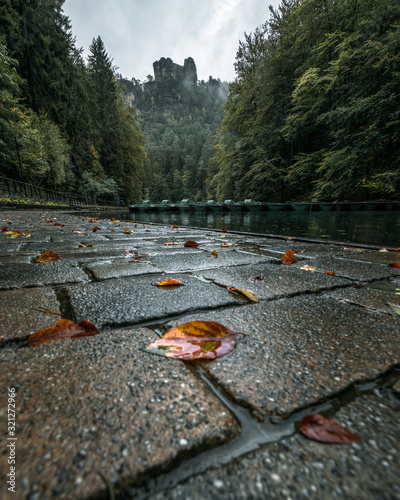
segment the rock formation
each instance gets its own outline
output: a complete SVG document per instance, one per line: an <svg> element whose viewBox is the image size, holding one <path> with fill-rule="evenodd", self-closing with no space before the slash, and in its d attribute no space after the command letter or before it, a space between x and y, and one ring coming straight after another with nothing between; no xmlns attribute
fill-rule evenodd
<svg viewBox="0 0 400 500"><path fill-rule="evenodd" d="M163 58L153 63L154 74L156 82L173 80L177 83L183 83L186 85L197 85L197 70L193 58L189 57L184 60L184 65L182 66L173 62L171 58Z"/></svg>

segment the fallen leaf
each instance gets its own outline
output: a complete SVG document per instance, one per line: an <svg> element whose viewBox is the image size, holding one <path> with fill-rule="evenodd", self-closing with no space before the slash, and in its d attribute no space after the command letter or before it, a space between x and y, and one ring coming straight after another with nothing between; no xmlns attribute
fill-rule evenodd
<svg viewBox="0 0 400 500"><path fill-rule="evenodd" d="M58 253L51 251L44 251L36 260L36 262L44 263L49 262L54 262L62 260Z"/></svg>
<svg viewBox="0 0 400 500"><path fill-rule="evenodd" d="M390 266L388 267L396 268L400 268L400 262L396 262L388 265Z"/></svg>
<svg viewBox="0 0 400 500"><path fill-rule="evenodd" d="M78 247L85 248L86 248L86 245L82 244L79 244Z"/></svg>
<svg viewBox="0 0 400 500"><path fill-rule="evenodd" d="M330 420L319 414L311 414L304 417L298 427L303 434L310 439L325 443L350 443L358 441L362 441L360 437L352 433L334 421Z"/></svg>
<svg viewBox="0 0 400 500"><path fill-rule="evenodd" d="M294 251L291 249L287 251L281 259L281 263L285 265L293 264L293 263L297 262L297 259L294 259Z"/></svg>
<svg viewBox="0 0 400 500"><path fill-rule="evenodd" d="M218 254L216 250L214 249L211 253L211 254L206 257L213 257L217 258L218 256Z"/></svg>
<svg viewBox="0 0 400 500"><path fill-rule="evenodd" d="M228 233L228 230L225 228L223 228L222 231L224 233Z"/></svg>
<svg viewBox="0 0 400 500"><path fill-rule="evenodd" d="M394 250L392 251L399 253L400 253L400 247Z"/></svg>
<svg viewBox="0 0 400 500"><path fill-rule="evenodd" d="M259 282L264 281L264 274L262 273L259 275L250 277L246 280L253 282Z"/></svg>
<svg viewBox="0 0 400 500"><path fill-rule="evenodd" d="M220 245L222 246L220 247L224 247L223 248L232 246L232 243L224 243Z"/></svg>
<svg viewBox="0 0 400 500"><path fill-rule="evenodd" d="M389 250L385 247L384 247L380 249L379 252L389 252Z"/></svg>
<svg viewBox="0 0 400 500"><path fill-rule="evenodd" d="M125 228L124 233L129 234L131 234L131 231L127 229L126 230Z"/></svg>
<svg viewBox="0 0 400 500"><path fill-rule="evenodd" d="M78 325L69 320L64 319L60 319L57 323L50 327L33 333L29 336L27 343L23 346L34 346L55 340L59 340L67 338L74 338L94 335L99 333L94 324L88 321L81 321Z"/></svg>
<svg viewBox="0 0 400 500"><path fill-rule="evenodd" d="M299 250L293 250L295 254L296 253L304 253L308 251L307 249L301 249Z"/></svg>
<svg viewBox="0 0 400 500"><path fill-rule="evenodd" d="M316 270L316 267L311 266L307 265L303 265L305 266L300 267L301 270L312 271Z"/></svg>
<svg viewBox="0 0 400 500"><path fill-rule="evenodd" d="M161 338L151 343L145 351L163 356L184 360L207 359L215 359L225 355L232 351L236 344L236 339L238 334L221 324L211 321L192 321L183 324L169 331Z"/></svg>
<svg viewBox="0 0 400 500"><path fill-rule="evenodd" d="M57 226L65 227L65 225L57 222L52 225Z"/></svg>
<svg viewBox="0 0 400 500"><path fill-rule="evenodd" d="M72 231L72 234L85 235L86 235L86 232L82 231Z"/></svg>
<svg viewBox="0 0 400 500"><path fill-rule="evenodd" d="M2 228L2 232L8 231L8 227L4 226Z"/></svg>
<svg viewBox="0 0 400 500"><path fill-rule="evenodd" d="M361 282L353 286L353 288L362 288L363 284L364 284L365 280L362 280Z"/></svg>
<svg viewBox="0 0 400 500"><path fill-rule="evenodd" d="M259 302L259 300L255 293L253 291L246 289L241 289L234 287L227 287L228 291L229 292L235 295L239 295L244 298L250 302L254 303Z"/></svg>
<svg viewBox="0 0 400 500"><path fill-rule="evenodd" d="M183 245L186 247L197 247L198 245L198 243L194 241L190 240L189 240Z"/></svg>
<svg viewBox="0 0 400 500"><path fill-rule="evenodd" d="M388 303L387 306L394 312L398 315L400 316L400 305L392 304L393 303Z"/></svg>
<svg viewBox="0 0 400 500"><path fill-rule="evenodd" d="M336 275L334 271L327 271L326 273L327 275L336 277Z"/></svg>
<svg viewBox="0 0 400 500"><path fill-rule="evenodd" d="M177 229L179 226L175 224L172 226L172 229Z"/></svg>
<svg viewBox="0 0 400 500"><path fill-rule="evenodd" d="M173 279L167 279L160 282L152 283L153 285L158 286L179 286L184 284L179 280Z"/></svg>
<svg viewBox="0 0 400 500"><path fill-rule="evenodd" d="M101 228L97 226L93 228L92 231L95 232L96 232L101 229Z"/></svg>
<svg viewBox="0 0 400 500"><path fill-rule="evenodd" d="M53 223L53 220L47 220L46 223Z"/></svg>
<svg viewBox="0 0 400 500"><path fill-rule="evenodd" d="M177 242L168 242L166 243L163 244L167 246L175 245L179 245L179 243Z"/></svg>

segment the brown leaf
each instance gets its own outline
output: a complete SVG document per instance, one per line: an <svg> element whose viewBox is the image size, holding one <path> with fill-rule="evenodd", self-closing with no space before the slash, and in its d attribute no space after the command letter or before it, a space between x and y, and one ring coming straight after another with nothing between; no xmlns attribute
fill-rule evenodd
<svg viewBox="0 0 400 500"><path fill-rule="evenodd" d="M94 233L95 232L96 232L101 229L101 228L97 226L92 229Z"/></svg>
<svg viewBox="0 0 400 500"><path fill-rule="evenodd" d="M36 260L36 262L45 263L50 262L54 262L62 260L58 253L51 251L44 251Z"/></svg>
<svg viewBox="0 0 400 500"><path fill-rule="evenodd" d="M224 229L223 227L222 232L227 233L228 233L228 231L225 227Z"/></svg>
<svg viewBox="0 0 400 500"><path fill-rule="evenodd" d="M389 264L389 267L396 268L400 268L400 262L397 262Z"/></svg>
<svg viewBox="0 0 400 500"><path fill-rule="evenodd" d="M179 226L175 224L172 226L172 229L176 229L180 227Z"/></svg>
<svg viewBox="0 0 400 500"><path fill-rule="evenodd" d="M78 325L69 320L64 319L60 319L57 323L50 327L33 333L29 336L27 343L23 346L34 346L55 340L59 340L67 338L74 338L94 335L99 333L94 324L88 321L81 321Z"/></svg>
<svg viewBox="0 0 400 500"><path fill-rule="evenodd" d="M198 243L194 241L190 240L189 240L183 245L186 247L197 247L198 245Z"/></svg>
<svg viewBox="0 0 400 500"><path fill-rule="evenodd" d="M232 351L236 344L236 339L238 334L221 324L211 321L192 321L183 324L169 331L161 338L151 343L145 351L163 356L184 360L207 359L214 359L225 355Z"/></svg>
<svg viewBox="0 0 400 500"><path fill-rule="evenodd" d="M4 226L2 228L2 232L8 231L8 227Z"/></svg>
<svg viewBox="0 0 400 500"><path fill-rule="evenodd" d="M327 271L326 273L327 275L336 277L336 275L334 271Z"/></svg>
<svg viewBox="0 0 400 500"><path fill-rule="evenodd" d="M281 263L285 265L289 265L294 263L298 261L294 257L294 251L291 249L287 251L281 259Z"/></svg>
<svg viewBox="0 0 400 500"><path fill-rule="evenodd" d="M227 287L228 291L229 292L235 295L239 295L243 298L252 303L260 302L259 301L259 300L255 293L253 291L246 289L241 289L234 287Z"/></svg>
<svg viewBox="0 0 400 500"><path fill-rule="evenodd" d="M173 279L167 279L160 282L152 283L153 285L158 286L179 286L184 284L179 280Z"/></svg>
<svg viewBox="0 0 400 500"><path fill-rule="evenodd" d="M362 280L361 282L353 286L353 288L362 288L363 284L364 284L365 280Z"/></svg>
<svg viewBox="0 0 400 500"><path fill-rule="evenodd" d="M52 225L57 226L65 227L65 225L57 222Z"/></svg>
<svg viewBox="0 0 400 500"><path fill-rule="evenodd" d="M319 414L311 414L304 417L298 427L303 434L310 439L325 443L350 443L358 441L362 441L360 437L352 433L334 421L330 420Z"/></svg>

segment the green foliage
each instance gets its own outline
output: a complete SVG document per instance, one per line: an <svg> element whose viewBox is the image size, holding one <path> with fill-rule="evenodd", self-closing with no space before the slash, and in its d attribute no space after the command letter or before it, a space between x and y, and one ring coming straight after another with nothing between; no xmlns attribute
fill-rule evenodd
<svg viewBox="0 0 400 500"><path fill-rule="evenodd" d="M325 0L283 0L277 10L271 9L270 20L239 44L236 64L237 78L230 87L222 126L216 140L213 157L208 166L208 191L220 199L249 197L272 201L288 199L346 199L399 198L400 189L398 135L400 118L400 98L398 90L400 83L400 6L391 0L340 0L336 3Z"/></svg>

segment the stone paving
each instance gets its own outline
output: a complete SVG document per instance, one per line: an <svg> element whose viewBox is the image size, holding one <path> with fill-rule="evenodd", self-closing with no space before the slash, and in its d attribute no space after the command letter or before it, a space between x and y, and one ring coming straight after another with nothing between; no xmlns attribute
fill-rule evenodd
<svg viewBox="0 0 400 500"><path fill-rule="evenodd" d="M400 318L387 304L400 305L400 269L388 265L400 261L400 253L360 248L217 231L121 221L54 211L2 211L0 241L0 423L0 450L1 498L36 500L125 498L178 499L400 499ZM171 328L190 320L212 320L241 333L233 353L213 361L186 363L146 353L144 347ZM360 435L363 441L349 445L327 445L308 440L296 430L296 424L308 413L322 413ZM55 324L60 317L74 321L90 320L99 328L101 334L84 338L61 340L20 349L31 333ZM12 441L7 431L8 388L15 388L16 441ZM252 290L260 300L252 304L227 292L230 286ZM10 483L10 440L15 444L15 493L8 490ZM37 256L48 249L59 253L61 262L36 263ZM280 259L289 248L302 251L293 265L282 265ZM184 286L160 289L152 284L166 278L180 279ZM198 242L198 247L183 247L187 240ZM316 268L313 272L301 269L305 264ZM263 274L262 282L247 280ZM10 230L23 233L13 239ZM214 249L219 257L209 256Z"/></svg>

